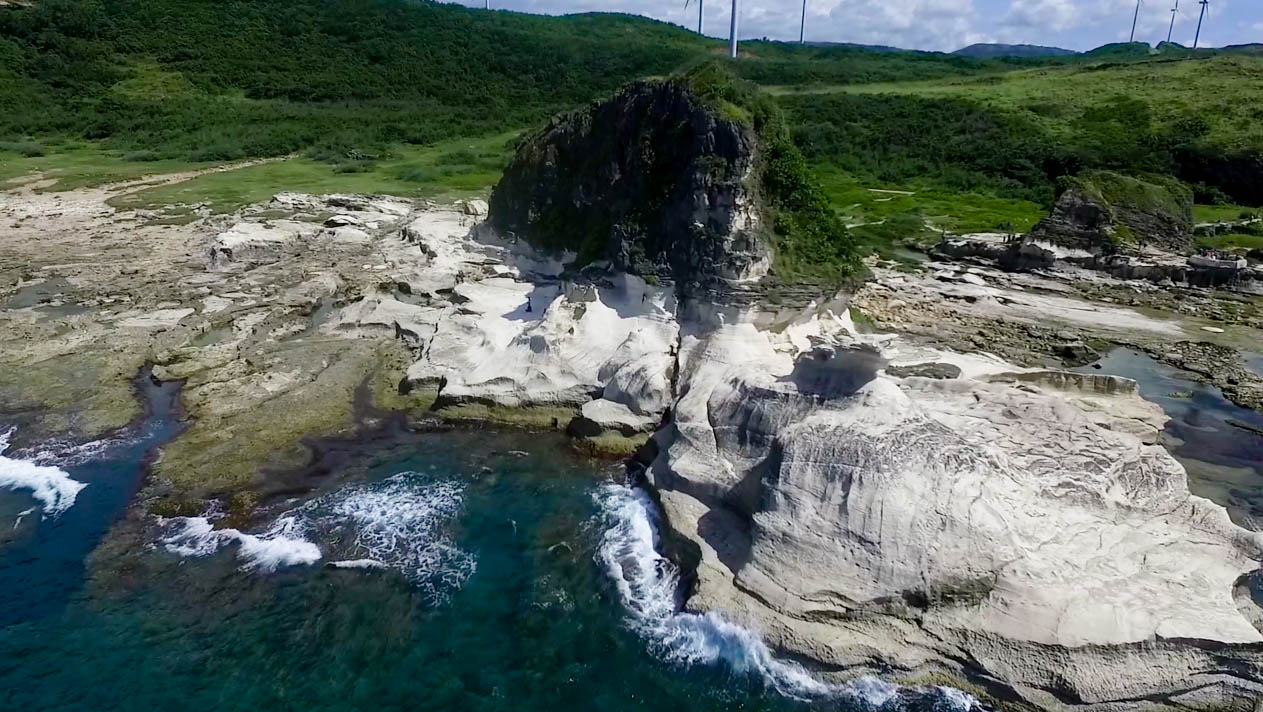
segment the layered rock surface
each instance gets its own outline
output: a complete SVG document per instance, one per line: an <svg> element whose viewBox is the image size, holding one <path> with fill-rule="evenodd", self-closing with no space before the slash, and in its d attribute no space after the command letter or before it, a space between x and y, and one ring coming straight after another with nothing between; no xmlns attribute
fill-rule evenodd
<svg viewBox="0 0 1263 712"><path fill-rule="evenodd" d="M1171 700L1245 703L1261 693L1259 632L1251 622L1254 605L1236 589L1262 555L1260 535L1233 526L1222 507L1189 494L1183 468L1154 442L1165 417L1123 380L1014 369L998 360L916 349L898 339L859 339L837 320L817 319L814 347L793 358L752 327L732 324L683 341L681 391L672 422L658 437L661 453L649 473L673 527L697 547L699 566L693 608L727 611L763 631L781 647L852 673L892 666L913 678L944 670L1007 690L1040 707L1157 705ZM955 365L959 378L894 377L883 365L888 358L906 372L916 362Z"/></svg>

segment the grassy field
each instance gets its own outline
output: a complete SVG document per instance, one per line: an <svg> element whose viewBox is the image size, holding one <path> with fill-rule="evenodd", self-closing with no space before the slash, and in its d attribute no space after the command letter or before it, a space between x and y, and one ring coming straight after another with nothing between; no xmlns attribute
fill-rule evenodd
<svg viewBox="0 0 1263 712"><path fill-rule="evenodd" d="M1032 201L1002 198L976 193L950 191L923 185L861 183L844 172L825 166L818 166L816 172L835 209L848 225L856 226L883 222L901 216L914 215L926 222L926 232L913 237L927 238L945 232L954 234L981 232L1027 231L1046 214L1046 210Z"/></svg>
<svg viewBox="0 0 1263 712"><path fill-rule="evenodd" d="M1263 235L1233 233L1209 237L1201 237L1197 239L1197 246L1214 249L1239 252L1257 249L1263 249Z"/></svg>
<svg viewBox="0 0 1263 712"><path fill-rule="evenodd" d="M164 174L209 167L215 163L199 163L181 159L170 159L151 161L132 161L127 154L103 148L98 143L82 141L70 141L62 143L52 143L42 146L38 156L11 150L0 144L0 187L37 178L55 180L53 190L66 190L139 179L149 175Z"/></svg>
<svg viewBox="0 0 1263 712"><path fill-rule="evenodd" d="M1263 216L1263 209L1234 205L1196 205L1193 211L1194 221L1198 223L1231 222Z"/></svg>
<svg viewBox="0 0 1263 712"><path fill-rule="evenodd" d="M1221 56L1203 59L1116 64L1078 65L1033 68L977 77L954 77L917 81L768 87L776 95L829 94L834 93L904 95L938 98L965 99L984 107L1007 111L1017 111L1058 137L1070 139L1082 131L1084 121L1094 121L1093 112L1121 97L1144 102L1156 123L1166 125L1197 117L1208 123L1207 140L1220 146L1263 145L1263 57Z"/></svg>
<svg viewBox="0 0 1263 712"><path fill-rule="evenodd" d="M335 192L376 193L447 200L486 194L499 178L518 134L509 132L473 139L454 139L426 147L400 145L376 158L335 162L314 159L307 156L225 172L205 174L187 181L129 192L110 199L109 203L117 208L150 210L207 203L213 213L231 212L245 205L261 201L282 190L321 194ZM177 218L180 211L170 211Z"/></svg>

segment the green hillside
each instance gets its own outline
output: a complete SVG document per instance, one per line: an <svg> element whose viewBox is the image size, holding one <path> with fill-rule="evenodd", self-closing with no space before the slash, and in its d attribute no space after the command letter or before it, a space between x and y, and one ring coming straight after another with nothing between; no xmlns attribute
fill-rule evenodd
<svg viewBox="0 0 1263 712"><path fill-rule="evenodd" d="M592 14L556 18L406 0L42 0L31 7L0 7L0 140L43 142L64 138L102 140L110 148L141 153L135 157L219 160L284 154L317 145L368 151L399 142L418 143L529 126L555 111L586 102L633 78L666 74L697 57L723 54L725 45L662 22L624 15ZM750 43L741 70L749 79L829 83L929 78L998 71L1004 64L922 53L896 58L840 48L804 48L773 43Z"/></svg>
<svg viewBox="0 0 1263 712"><path fill-rule="evenodd" d="M285 164L248 168L249 181L217 177L120 196L118 204L155 206L206 199L225 210L264 194L273 186L389 191L417 196L486 191L495 180L518 134L635 78L666 75L706 57L723 57L727 45L666 23L614 13L548 17L407 0L41 0L30 5L0 5L0 180L37 172L72 186L250 158L301 155ZM1058 178L1089 168L1174 175L1191 184L1200 203L1263 205L1263 58L1240 53L1149 50L1147 45L1114 45L1074 56L983 59L949 54L747 41L734 72L776 94L794 141L820 177L836 213L877 245L940 231L1027 229L1050 206Z"/></svg>
<svg viewBox="0 0 1263 712"><path fill-rule="evenodd" d="M1125 99L1143 102L1145 112L1156 128L1171 127L1185 120L1200 119L1206 123L1206 140L1225 149L1263 145L1263 61L1249 56L1220 55L1192 60L1056 66L1017 70L999 75L919 81L835 85L827 87L778 87L777 93L835 93L897 95L963 100L982 108L1015 112L1061 140L1074 140L1102 109Z"/></svg>
<svg viewBox="0 0 1263 712"><path fill-rule="evenodd" d="M1200 203L1263 205L1263 58L1220 55L1195 59L1099 64L1071 63L976 77L807 87L783 86L772 88L795 119L797 142L814 162L835 166L858 181L886 186L925 187L1026 201L1045 207L1051 202L1058 177L1089 168L1174 175L1192 186ZM1028 220L1014 213L1009 221L1020 230Z"/></svg>

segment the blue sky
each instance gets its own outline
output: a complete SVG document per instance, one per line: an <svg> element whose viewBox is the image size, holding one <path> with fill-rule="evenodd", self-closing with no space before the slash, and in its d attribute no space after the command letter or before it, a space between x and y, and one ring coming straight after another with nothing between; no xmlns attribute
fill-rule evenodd
<svg viewBox="0 0 1263 712"><path fill-rule="evenodd" d="M807 40L886 44L907 48L949 51L976 42L1046 44L1081 50L1128 39L1136 0L808 0L806 30ZM685 10L684 0L490 0L493 8L552 14L592 11L615 11L641 14L694 28L698 17L695 3ZM1202 30L1201 46L1263 42L1263 0L1212 0ZM798 38L801 0L741 0L739 36L794 40ZM1143 0L1136 38L1154 43L1165 39L1174 0ZM727 36L731 0L705 0L705 33L716 36ZM1200 8L1194 0L1179 0L1180 10L1172 40L1191 46ZM481 0L465 3L481 7Z"/></svg>

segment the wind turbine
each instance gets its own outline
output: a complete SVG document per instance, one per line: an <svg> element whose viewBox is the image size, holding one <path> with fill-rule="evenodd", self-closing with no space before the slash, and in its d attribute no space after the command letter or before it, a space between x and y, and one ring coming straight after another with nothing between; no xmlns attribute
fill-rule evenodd
<svg viewBox="0 0 1263 712"><path fill-rule="evenodd" d="M1167 42L1170 43L1172 37L1174 22L1176 18L1178 11L1179 4L1179 0L1175 0L1175 5L1170 12L1172 13L1168 35Z"/></svg>
<svg viewBox="0 0 1263 712"><path fill-rule="evenodd" d="M697 31L699 35L703 34L703 0L698 0L698 27ZM691 0L686 0L685 9L687 9Z"/></svg>
<svg viewBox="0 0 1263 712"><path fill-rule="evenodd" d="M732 0L732 9L730 23L730 31L729 54L731 59L737 59L738 38L737 36L738 24L738 0Z"/></svg>
<svg viewBox="0 0 1263 712"><path fill-rule="evenodd" d="M807 0L803 0L802 9L802 18L800 26L800 44L804 44L805 24L805 16L807 4Z"/></svg>
<svg viewBox="0 0 1263 712"><path fill-rule="evenodd" d="M1200 0L1201 10L1199 16L1198 25L1195 37L1193 48L1197 48L1200 35L1200 30L1202 26L1202 22L1208 6L1209 0Z"/></svg>
<svg viewBox="0 0 1263 712"><path fill-rule="evenodd" d="M1137 0L1133 19L1133 23L1131 31L1131 35L1129 39L1129 43L1134 41L1135 31L1138 18L1138 14L1142 0Z"/></svg>

